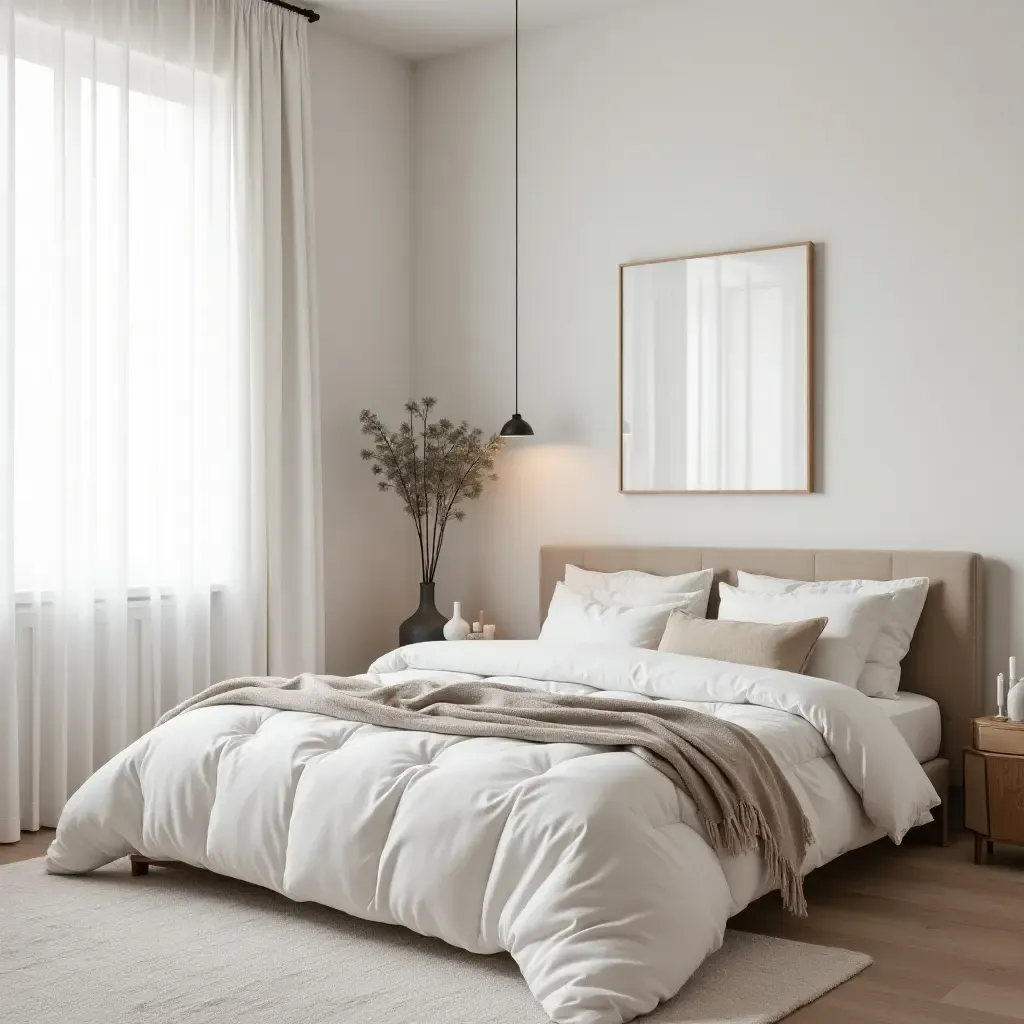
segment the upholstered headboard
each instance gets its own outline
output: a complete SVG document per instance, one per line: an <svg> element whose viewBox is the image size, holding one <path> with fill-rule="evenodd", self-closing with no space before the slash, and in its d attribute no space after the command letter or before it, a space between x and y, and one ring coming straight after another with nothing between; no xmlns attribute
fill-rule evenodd
<svg viewBox="0 0 1024 1024"><path fill-rule="evenodd" d="M943 721L943 756L950 760L953 784L960 785L963 747L970 745L970 720L983 711L982 668L982 558L976 554L955 552L591 547L544 547L541 552L541 611L545 613L557 580L563 579L566 563L605 572L634 569L667 576L714 567L717 582L735 583L737 570L807 581L855 578L886 580L917 576L929 576L932 585L911 649L903 664L901 689L930 696L940 704ZM717 615L718 587L714 586L708 615Z"/></svg>

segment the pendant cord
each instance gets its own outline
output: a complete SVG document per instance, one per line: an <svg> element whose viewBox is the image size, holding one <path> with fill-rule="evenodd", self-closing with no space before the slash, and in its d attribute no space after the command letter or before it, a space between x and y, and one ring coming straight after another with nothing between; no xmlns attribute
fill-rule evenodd
<svg viewBox="0 0 1024 1024"><path fill-rule="evenodd" d="M520 12L521 0L514 0L515 16L514 57L514 209L514 250L515 256L514 279L514 337L515 349L514 362L515 414L502 428L501 437L528 437L534 434L532 427L524 420L519 411L519 385L521 316L521 222L520 218L521 202L521 165L520 142L521 131L520 24Z"/></svg>
<svg viewBox="0 0 1024 1024"><path fill-rule="evenodd" d="M520 282L519 273L520 251L519 196L519 134L520 130L519 113L519 0L515 0L515 154L515 413L519 414L519 315L519 298Z"/></svg>

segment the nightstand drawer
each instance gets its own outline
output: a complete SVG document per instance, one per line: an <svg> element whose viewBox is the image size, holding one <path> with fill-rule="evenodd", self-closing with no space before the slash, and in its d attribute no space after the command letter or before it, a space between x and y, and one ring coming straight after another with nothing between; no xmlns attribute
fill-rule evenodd
<svg viewBox="0 0 1024 1024"><path fill-rule="evenodd" d="M964 755L964 768L965 824L968 829L993 841L1024 845L1024 757L967 750Z"/></svg>
<svg viewBox="0 0 1024 1024"><path fill-rule="evenodd" d="M994 840L1020 844L1024 843L1024 757L1007 757L987 758L987 771L989 834Z"/></svg>
<svg viewBox="0 0 1024 1024"><path fill-rule="evenodd" d="M1024 756L1024 729L1020 724L989 717L973 720L973 747L980 751Z"/></svg>

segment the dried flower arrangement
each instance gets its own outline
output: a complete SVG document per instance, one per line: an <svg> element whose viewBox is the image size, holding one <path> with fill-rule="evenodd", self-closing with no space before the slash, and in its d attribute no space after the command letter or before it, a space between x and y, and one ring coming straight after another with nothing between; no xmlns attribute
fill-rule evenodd
<svg viewBox="0 0 1024 1024"><path fill-rule="evenodd" d="M427 397L418 401L410 400L404 407L408 416L395 431L387 427L376 413L363 409L360 419L363 434L372 439L373 447L362 450L361 457L368 462L382 492L395 492L403 502L406 513L413 519L418 539L423 583L433 583L449 520L462 521L467 514L461 504L480 498L485 482L496 480L495 459L505 443L497 434L486 438L481 429L469 427L466 421L457 424L445 417L431 422L431 415L438 402L435 398Z"/></svg>

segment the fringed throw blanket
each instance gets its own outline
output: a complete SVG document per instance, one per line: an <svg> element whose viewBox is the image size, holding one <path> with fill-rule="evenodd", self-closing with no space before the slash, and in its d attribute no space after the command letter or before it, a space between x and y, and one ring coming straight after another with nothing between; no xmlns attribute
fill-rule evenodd
<svg viewBox="0 0 1024 1024"><path fill-rule="evenodd" d="M386 728L471 737L502 737L542 743L569 743L627 749L644 759L692 797L712 848L721 855L733 855L760 847L773 883L779 886L786 909L800 916L807 914L800 869L812 838L809 824L790 785L772 756L755 736L740 727L710 715L666 703L554 694L483 681L442 684L427 680L379 686L365 679L350 679L304 674L294 679L244 678L218 683L167 713L159 724L195 708L219 705L254 705L278 710L312 713Z"/></svg>

